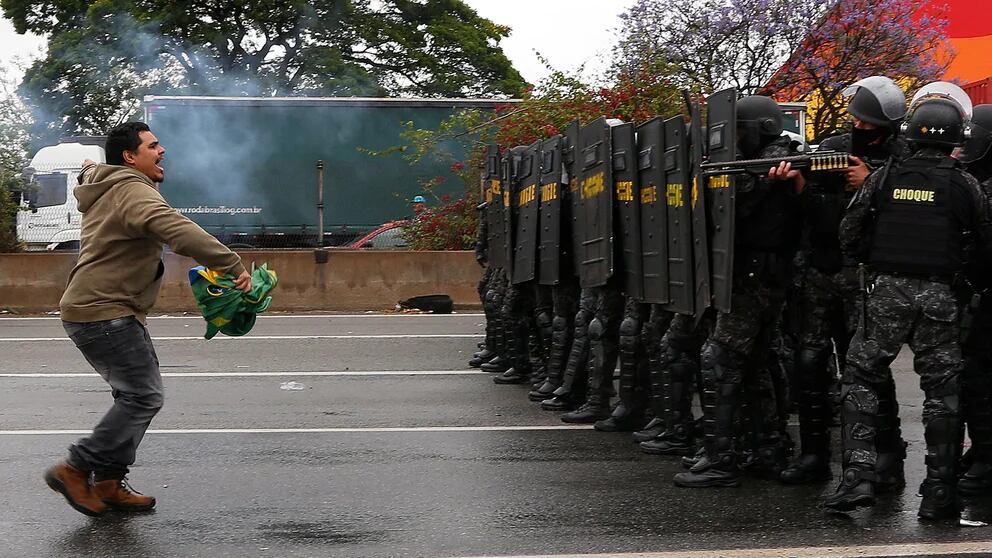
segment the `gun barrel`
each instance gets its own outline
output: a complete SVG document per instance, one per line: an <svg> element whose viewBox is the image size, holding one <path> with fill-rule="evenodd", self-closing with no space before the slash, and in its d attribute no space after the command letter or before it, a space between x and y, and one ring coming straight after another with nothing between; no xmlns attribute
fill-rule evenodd
<svg viewBox="0 0 992 558"><path fill-rule="evenodd" d="M843 169L847 168L849 164L849 154L842 152L825 152L774 158L740 160L716 163L703 163L700 169L709 174L725 174L764 173L773 166L777 166L781 162L792 163L792 169L808 169L815 172L821 171Z"/></svg>

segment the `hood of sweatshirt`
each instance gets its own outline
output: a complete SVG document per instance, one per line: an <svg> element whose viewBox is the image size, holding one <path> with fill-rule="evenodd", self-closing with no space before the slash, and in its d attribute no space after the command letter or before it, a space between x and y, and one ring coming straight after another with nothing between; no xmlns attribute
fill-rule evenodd
<svg viewBox="0 0 992 558"><path fill-rule="evenodd" d="M130 167L103 164L99 164L94 167L86 170L82 183L72 191L78 202L78 210L84 213L100 198L116 185L126 182L140 183L155 189L155 184L144 174Z"/></svg>

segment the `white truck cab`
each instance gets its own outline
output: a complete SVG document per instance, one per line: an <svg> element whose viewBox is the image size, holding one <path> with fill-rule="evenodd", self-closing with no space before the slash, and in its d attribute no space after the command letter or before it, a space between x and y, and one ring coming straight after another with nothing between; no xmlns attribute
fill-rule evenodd
<svg viewBox="0 0 992 558"><path fill-rule="evenodd" d="M77 185L77 177L84 160L89 159L100 163L105 162L104 143L105 139L101 137L74 137L61 140L59 144L42 148L34 156L25 172L30 181L21 201L22 211L17 212L16 224L18 237L28 251L36 251L78 248L80 238L81 216L71 190Z"/></svg>

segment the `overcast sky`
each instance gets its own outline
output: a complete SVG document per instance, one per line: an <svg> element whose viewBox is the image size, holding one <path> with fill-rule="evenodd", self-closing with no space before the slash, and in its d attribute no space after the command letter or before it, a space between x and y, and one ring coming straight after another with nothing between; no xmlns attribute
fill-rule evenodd
<svg viewBox="0 0 992 558"><path fill-rule="evenodd" d="M619 23L618 15L632 4L634 0L464 0L482 16L513 29L512 33L502 44L504 51L524 78L534 84L548 73L535 54L535 50L545 57L555 69L573 70L585 63L586 77L596 77L609 63L610 52ZM41 56L45 42L42 37L17 35L8 20L3 19L0 24L0 66L13 68L19 60L22 64ZM21 73L12 68L8 77L20 81Z"/></svg>

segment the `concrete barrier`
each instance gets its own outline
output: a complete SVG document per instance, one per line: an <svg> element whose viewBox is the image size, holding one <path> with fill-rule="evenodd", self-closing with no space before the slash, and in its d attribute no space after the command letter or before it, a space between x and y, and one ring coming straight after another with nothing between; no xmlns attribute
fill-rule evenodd
<svg viewBox="0 0 992 558"><path fill-rule="evenodd" d="M471 251L436 252L327 250L327 263L316 263L314 251L238 251L246 265L266 263L279 274L279 284L274 294L273 311L356 311L393 309L398 300L425 294L449 294L458 309L476 309L480 307L476 286L482 273ZM0 308L19 313L39 313L57 309L68 275L77 259L75 253L22 253L18 254L0 254ZM187 271L196 264L193 260L170 253L165 256L166 273L154 312L196 311L196 306L188 284Z"/></svg>

